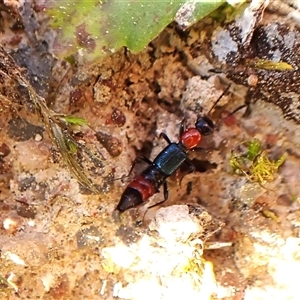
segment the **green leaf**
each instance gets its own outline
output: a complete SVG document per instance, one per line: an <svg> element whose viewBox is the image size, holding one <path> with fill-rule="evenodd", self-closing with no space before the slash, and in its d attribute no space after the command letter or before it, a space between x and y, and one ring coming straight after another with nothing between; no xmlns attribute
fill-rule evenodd
<svg viewBox="0 0 300 300"><path fill-rule="evenodd" d="M287 151L286 153L283 154L279 159L275 161L275 165L277 168L281 166L284 162L286 159L288 155Z"/></svg>
<svg viewBox="0 0 300 300"><path fill-rule="evenodd" d="M250 141L248 145L247 155L246 156L250 161L254 160L257 155L258 155L261 150L261 142L257 139L253 139L255 140Z"/></svg>
<svg viewBox="0 0 300 300"><path fill-rule="evenodd" d="M260 69L268 70L283 71L290 71L294 70L293 66L283 61L275 62L269 60L257 59L253 62L255 68Z"/></svg>
<svg viewBox="0 0 300 300"><path fill-rule="evenodd" d="M60 117L68 124L71 125L77 125L81 126L83 125L87 125L88 123L85 119L71 115L65 115Z"/></svg>
<svg viewBox="0 0 300 300"><path fill-rule="evenodd" d="M73 154L77 153L78 149L77 145L71 140L67 139L65 140L66 144L66 145L71 154Z"/></svg>
<svg viewBox="0 0 300 300"><path fill-rule="evenodd" d="M74 1L67 0L65 1L48 1L46 11L51 18L51 26L58 30L58 35L54 45L54 50L57 56L62 57L67 57L79 51L86 61L90 62L94 62L101 59L106 55L118 51L121 47L125 46L135 54L145 48L149 42L155 38L168 24L175 20L183 27L189 26L198 20L202 18L220 6L225 0L202 1L180 0L167 1L165 0L112 0L106 1L92 0L88 1L84 0Z"/></svg>

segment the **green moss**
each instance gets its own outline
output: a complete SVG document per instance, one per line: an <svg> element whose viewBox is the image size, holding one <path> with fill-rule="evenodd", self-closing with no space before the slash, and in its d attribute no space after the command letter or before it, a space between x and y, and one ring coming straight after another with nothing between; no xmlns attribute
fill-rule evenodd
<svg viewBox="0 0 300 300"><path fill-rule="evenodd" d="M268 157L268 153L266 150L262 150L261 144L259 140L255 139L254 140L244 143L247 146L246 151L232 151L231 156L229 163L230 164L231 172L242 176L246 176L250 181L257 182L261 184L265 182L270 182L274 180L274 175L278 172L278 168L283 164L287 156L287 153L284 153L281 157L276 160L272 160Z"/></svg>

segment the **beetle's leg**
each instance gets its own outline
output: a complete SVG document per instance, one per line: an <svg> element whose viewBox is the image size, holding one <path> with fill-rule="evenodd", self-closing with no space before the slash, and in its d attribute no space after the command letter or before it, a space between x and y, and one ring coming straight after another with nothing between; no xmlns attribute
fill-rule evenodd
<svg viewBox="0 0 300 300"><path fill-rule="evenodd" d="M138 162L143 161L150 165L152 164L152 161L146 157L140 156L141 157L137 157L133 162L130 170L128 175L126 176L128 177L130 176L135 166Z"/></svg>
<svg viewBox="0 0 300 300"><path fill-rule="evenodd" d="M191 150L192 151L200 151L198 152L203 151L207 151L212 150L207 148L201 147L196 147Z"/></svg>
<svg viewBox="0 0 300 300"><path fill-rule="evenodd" d="M130 170L128 174L128 175L125 176L124 174L121 178L117 178L117 180L120 179L124 179L130 177L131 174L135 166L139 161L143 161L150 165L153 163L151 160L145 157L137 157L133 162Z"/></svg>
<svg viewBox="0 0 300 300"><path fill-rule="evenodd" d="M171 144L171 142L168 136L163 132L161 132L159 136L159 138L163 138L168 144Z"/></svg>
<svg viewBox="0 0 300 300"><path fill-rule="evenodd" d="M168 198L168 186L166 181L165 181L163 186L164 192L164 200L165 202Z"/></svg>
<svg viewBox="0 0 300 300"><path fill-rule="evenodd" d="M181 122L179 134L180 138L184 132L185 128L184 124L185 120L184 118Z"/></svg>
<svg viewBox="0 0 300 300"><path fill-rule="evenodd" d="M168 198L168 186L166 180L163 185L164 193L164 198L163 200L148 207L147 207L146 211L152 208L160 205L164 203Z"/></svg>
<svg viewBox="0 0 300 300"><path fill-rule="evenodd" d="M188 169L187 173L182 176L180 180L180 183L179 184L181 188L181 184L184 177L189 174L194 172L195 171L195 167L193 163L188 159L187 158L184 162L185 165L187 165Z"/></svg>

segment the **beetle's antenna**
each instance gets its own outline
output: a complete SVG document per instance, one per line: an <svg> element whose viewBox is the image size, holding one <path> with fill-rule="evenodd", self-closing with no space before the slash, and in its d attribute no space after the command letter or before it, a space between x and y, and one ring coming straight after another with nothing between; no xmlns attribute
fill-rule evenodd
<svg viewBox="0 0 300 300"><path fill-rule="evenodd" d="M240 110L244 108L249 106L249 104L243 104L236 108L225 117L220 119L216 125L216 129L217 127L218 129L222 122L223 122L228 118L233 115Z"/></svg>
<svg viewBox="0 0 300 300"><path fill-rule="evenodd" d="M228 91L230 88L231 84L229 84L219 97L215 102L206 115L208 116L211 112L216 106L222 98Z"/></svg>

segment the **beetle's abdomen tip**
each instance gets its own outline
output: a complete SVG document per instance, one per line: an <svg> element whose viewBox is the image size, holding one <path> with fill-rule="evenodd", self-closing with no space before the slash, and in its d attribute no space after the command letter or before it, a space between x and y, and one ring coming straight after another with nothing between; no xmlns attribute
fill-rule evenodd
<svg viewBox="0 0 300 300"><path fill-rule="evenodd" d="M141 195L139 191L133 188L129 187L127 187L122 195L120 200L116 208L117 211L122 212L126 211L126 210L137 206L143 203L142 195Z"/></svg>

